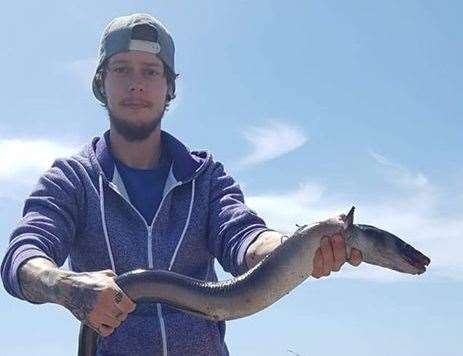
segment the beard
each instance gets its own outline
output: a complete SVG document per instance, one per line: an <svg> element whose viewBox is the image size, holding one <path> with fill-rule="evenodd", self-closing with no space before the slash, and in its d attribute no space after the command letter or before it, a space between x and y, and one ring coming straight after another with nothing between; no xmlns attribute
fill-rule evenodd
<svg viewBox="0 0 463 356"><path fill-rule="evenodd" d="M160 125L165 111L165 105L161 112L156 116L148 123L133 123L127 120L116 115L107 107L106 108L111 125L117 132L129 142L140 141L147 139Z"/></svg>

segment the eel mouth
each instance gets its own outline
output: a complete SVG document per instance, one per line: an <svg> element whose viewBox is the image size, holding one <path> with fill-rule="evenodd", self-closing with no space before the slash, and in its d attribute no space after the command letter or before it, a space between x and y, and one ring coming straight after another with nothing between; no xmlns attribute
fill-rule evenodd
<svg viewBox="0 0 463 356"><path fill-rule="evenodd" d="M421 274L425 272L431 261L429 257L425 256L425 255L408 244L404 243L404 246L402 247L403 257L404 261L409 264L412 268L416 270L416 274Z"/></svg>
<svg viewBox="0 0 463 356"><path fill-rule="evenodd" d="M360 224L355 225L361 230L372 243L369 253L371 253L372 259L369 263L394 270L400 272L415 275L424 273L431 262L430 258L425 255L398 237L393 234L370 225Z"/></svg>

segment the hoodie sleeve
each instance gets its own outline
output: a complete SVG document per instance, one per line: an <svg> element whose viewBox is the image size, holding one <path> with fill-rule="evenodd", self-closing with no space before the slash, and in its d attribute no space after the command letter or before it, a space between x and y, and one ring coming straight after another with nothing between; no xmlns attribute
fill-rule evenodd
<svg viewBox="0 0 463 356"><path fill-rule="evenodd" d="M251 209L245 204L243 194L238 183L229 175L225 171L223 166L220 162L216 162L212 174L209 208L209 248L216 257L224 270L235 276L245 273L248 269L245 259L245 253L250 244L257 238L259 234L265 231L274 230L267 228L264 220L257 215L255 211Z"/></svg>
<svg viewBox="0 0 463 356"><path fill-rule="evenodd" d="M9 242L1 267L1 274L4 286L7 292L17 298L25 300L20 287L17 273L20 266L29 259L38 256L46 258L61 267L69 254L70 247L75 235L78 207L76 193L79 181L68 161L59 159L55 161L49 170L41 176L33 191L25 201L22 217L10 235ZM33 304L43 304L33 302Z"/></svg>

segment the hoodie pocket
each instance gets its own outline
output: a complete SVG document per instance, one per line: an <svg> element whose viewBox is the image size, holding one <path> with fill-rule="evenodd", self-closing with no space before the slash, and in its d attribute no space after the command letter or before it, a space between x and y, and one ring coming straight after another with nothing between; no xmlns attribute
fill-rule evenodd
<svg viewBox="0 0 463 356"><path fill-rule="evenodd" d="M128 315L127 319L110 335L106 337L99 337L96 356L145 356L162 355L162 342L159 321L155 312L151 315L138 315L133 312Z"/></svg>
<svg viewBox="0 0 463 356"><path fill-rule="evenodd" d="M162 304L163 315L167 339L167 352L169 356L196 355L209 355L213 356L222 355L226 355L225 348L219 329L219 323L206 319L185 313L170 307L165 304Z"/></svg>

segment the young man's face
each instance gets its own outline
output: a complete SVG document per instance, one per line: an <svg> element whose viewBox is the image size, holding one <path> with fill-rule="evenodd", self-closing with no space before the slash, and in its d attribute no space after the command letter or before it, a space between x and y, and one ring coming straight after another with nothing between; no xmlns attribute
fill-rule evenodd
<svg viewBox="0 0 463 356"><path fill-rule="evenodd" d="M129 51L116 54L110 57L107 66L107 71L104 82L104 88L107 101L107 107L111 120L117 120L116 130L118 127L127 128L130 132L134 139L144 139L160 124L165 108L168 87L165 75L163 62L156 56L147 52L135 51Z"/></svg>

